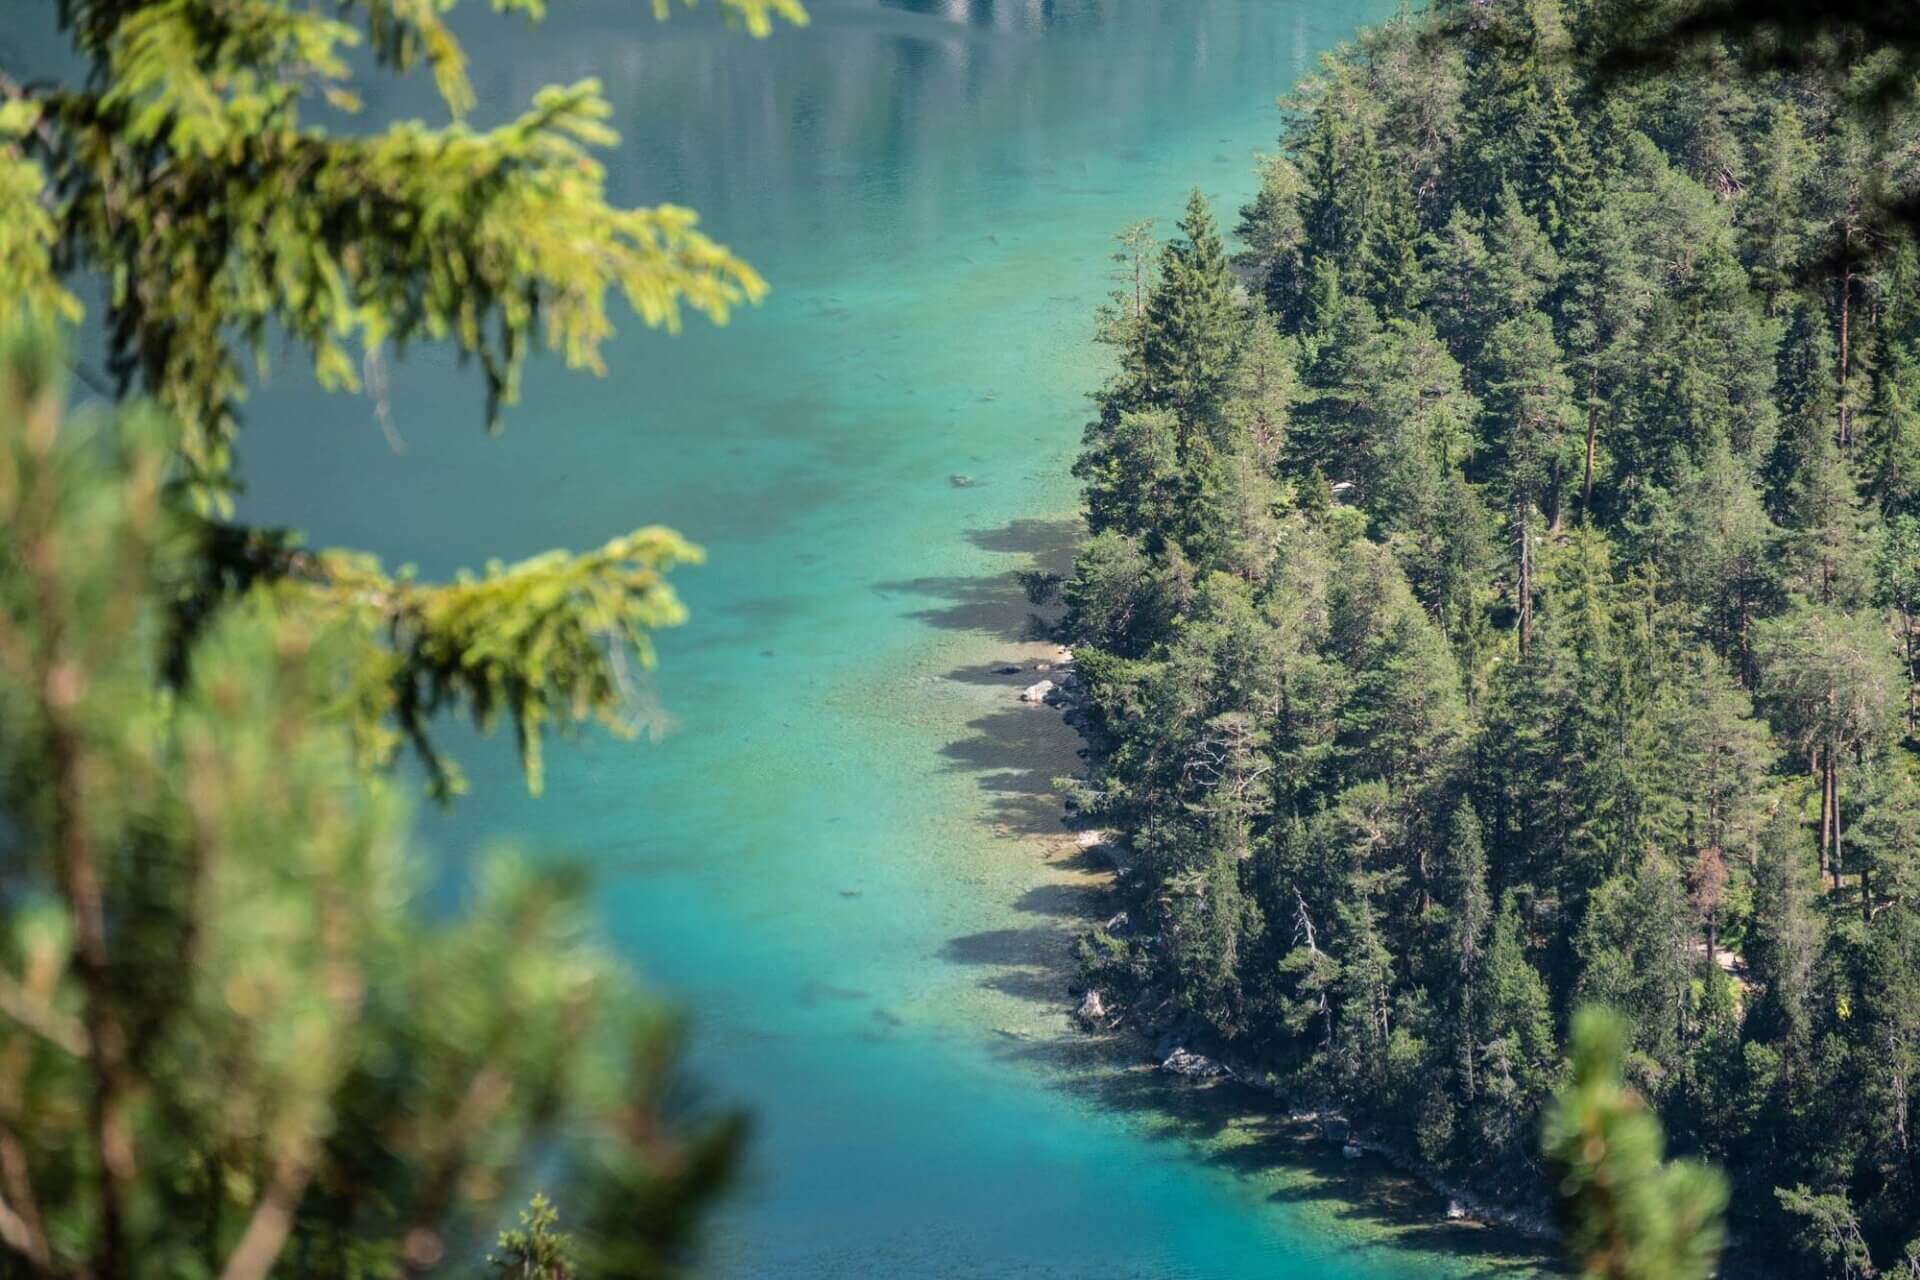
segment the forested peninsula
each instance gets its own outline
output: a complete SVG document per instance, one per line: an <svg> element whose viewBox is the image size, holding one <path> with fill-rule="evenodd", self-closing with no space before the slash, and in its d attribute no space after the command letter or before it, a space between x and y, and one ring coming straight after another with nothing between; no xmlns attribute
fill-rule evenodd
<svg viewBox="0 0 1920 1280"><path fill-rule="evenodd" d="M1920 1160L1912 1120L1920 1079L1920 253L1892 209L1911 187L1917 130L1903 101L1861 111L1849 84L1791 68L1734 76L1731 46L1655 75L1613 77L1596 5L1504 0L1400 16L1337 52L1287 102L1283 139L1228 247L1198 192L1165 246L1143 225L1123 237L1121 285L1100 324L1115 359L1078 462L1089 534L1064 589L1092 769L1072 790L1088 821L1126 848L1119 915L1080 942L1082 982L1116 1018L1247 1067L1291 1099L1324 1101L1453 1178L1518 1204L1544 1201L1540 1114L1562 1076L1574 1009L1607 1004L1629 1020L1628 1079L1658 1110L1676 1150L1719 1162L1734 1181L1729 1223L1744 1249L1809 1273L1864 1275L1920 1266Z"/></svg>

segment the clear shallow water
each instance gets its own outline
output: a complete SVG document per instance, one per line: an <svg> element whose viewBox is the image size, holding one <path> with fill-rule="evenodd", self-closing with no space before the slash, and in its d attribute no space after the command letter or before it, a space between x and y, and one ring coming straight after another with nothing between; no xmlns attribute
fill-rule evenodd
<svg viewBox="0 0 1920 1280"><path fill-rule="evenodd" d="M1062 838L1047 779L1071 765L1072 741L1052 715L1020 707L1000 663L1038 659L1010 571L1065 559L1074 495L1067 468L1101 363L1088 338L1116 230L1147 215L1169 228L1192 184L1208 192L1228 225L1278 124L1271 103L1331 44L1390 5L1244 0L813 0L814 26L756 45L695 16L657 28L628 0L587 0L531 31L477 12L464 19L487 110L505 115L545 82L600 76L625 141L608 163L618 199L688 203L774 282L774 298L721 332L696 321L671 342L628 325L602 381L537 369L503 439L481 438L478 383L427 357L396 371L391 409L406 451L392 452L365 401L317 395L291 372L254 402L243 462L252 514L441 573L485 557L591 545L638 523L669 523L708 548L710 563L678 577L694 621L661 639L657 694L673 725L657 744L556 747L545 800L526 800L502 745L456 741L477 787L451 814L423 819L435 846L457 851L492 833L597 866L609 928L640 970L697 1014L696 1065L716 1097L747 1104L759 1119L751 1169L717 1245L727 1275L1364 1278L1458 1273L1484 1263L1471 1234L1404 1227L1386 1190L1235 1115L1233 1101L1173 1095L1154 1078L1108 1066L1065 1027L1059 971L1064 938L1099 882ZM424 98L373 99L375 112L430 110Z"/></svg>

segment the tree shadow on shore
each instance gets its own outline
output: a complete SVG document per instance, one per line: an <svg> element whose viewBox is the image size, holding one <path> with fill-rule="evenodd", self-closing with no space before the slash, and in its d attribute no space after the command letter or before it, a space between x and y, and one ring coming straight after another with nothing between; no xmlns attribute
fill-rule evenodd
<svg viewBox="0 0 1920 1280"><path fill-rule="evenodd" d="M927 599L927 607L909 611L908 616L939 629L982 633L1015 643L1052 638L1054 622L1031 601L1018 575L1022 571L1064 576L1071 568L1073 553L1083 530L1078 519L1018 519L996 528L967 531L967 540L982 550L1019 559L1000 570L979 575L934 576L878 583L874 589L888 595Z"/></svg>
<svg viewBox="0 0 1920 1280"><path fill-rule="evenodd" d="M940 748L949 771L970 774L990 799L989 812L995 825L1017 835L1062 836L1067 830L1063 798L1055 788L1054 779L1064 773L1079 772L1077 735L1052 708L1015 702L1008 708L969 721L967 735Z"/></svg>
<svg viewBox="0 0 1920 1280"><path fill-rule="evenodd" d="M1358 1254L1380 1245L1435 1251L1489 1276L1545 1275L1548 1265L1535 1243L1514 1232L1446 1219L1447 1199L1373 1155L1353 1161L1294 1121L1268 1092L1232 1083L1197 1088L1174 1080L1150 1066L1145 1046L1130 1034L1086 1035L1065 1020L1075 976L1073 941L1116 907L1110 883L1088 853L1063 851L1050 865L1074 874L1031 886L1015 904L1032 922L953 937L940 949L941 960L980 971L979 985L1030 1005L1038 1016L1021 1029L1004 1028L994 1051L1006 1061L1028 1064L1037 1083L1072 1095L1104 1111L1132 1116L1152 1140L1178 1144L1193 1158L1235 1174L1277 1184L1269 1199L1344 1224L1349 1243L1338 1252ZM1004 691L1004 704L968 722L964 734L941 748L948 770L972 775L988 799L988 818L995 826L1018 837L1063 836L1070 828L1054 777L1083 772L1080 737L1050 708L1017 701L1021 689L1048 676L1031 653L1010 649L1003 657L950 670L943 678L962 685ZM1013 644L1044 637L1046 623L1010 571L973 578L923 579L882 588L928 597L936 603L915 615L938 627L981 632ZM1021 556L1042 572L1066 572L1080 531L1077 520L1024 520L968 534L984 550Z"/></svg>

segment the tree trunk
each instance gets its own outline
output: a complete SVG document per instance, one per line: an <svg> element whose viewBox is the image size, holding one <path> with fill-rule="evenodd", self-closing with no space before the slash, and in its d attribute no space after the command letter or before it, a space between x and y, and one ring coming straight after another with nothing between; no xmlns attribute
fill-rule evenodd
<svg viewBox="0 0 1920 1280"><path fill-rule="evenodd" d="M1518 532L1518 554L1517 619L1519 652L1524 655L1529 651L1531 626L1531 593L1532 559L1529 522L1527 518L1526 503L1516 504L1515 518Z"/></svg>
<svg viewBox="0 0 1920 1280"><path fill-rule="evenodd" d="M1843 450L1850 450L1852 445L1851 422L1851 409L1849 395L1850 351L1850 306L1853 275L1852 265L1850 261L1843 270L1840 315L1839 352L1839 398L1838 419L1839 441Z"/></svg>
<svg viewBox="0 0 1920 1280"><path fill-rule="evenodd" d="M1596 453L1598 408L1597 403L1597 368L1590 371L1588 397L1582 506L1582 523L1590 520Z"/></svg>
<svg viewBox="0 0 1920 1280"><path fill-rule="evenodd" d="M1838 807L1837 776L1837 744L1829 743L1826 755L1826 775L1827 807L1829 815L1830 847L1830 869L1833 887L1836 891L1841 887L1842 867L1842 847L1841 822Z"/></svg>
<svg viewBox="0 0 1920 1280"><path fill-rule="evenodd" d="M1829 758L1824 748L1815 748L1812 768L1819 775L1821 790L1818 829L1818 841L1819 859L1822 870L1831 870L1829 858L1831 821L1829 775Z"/></svg>

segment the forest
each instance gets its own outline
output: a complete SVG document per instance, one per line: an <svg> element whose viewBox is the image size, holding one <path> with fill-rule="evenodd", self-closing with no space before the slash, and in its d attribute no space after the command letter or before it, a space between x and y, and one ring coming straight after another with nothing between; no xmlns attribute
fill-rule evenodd
<svg viewBox="0 0 1920 1280"><path fill-rule="evenodd" d="M1404 14L1332 54L1284 103L1285 131L1228 243L1198 191L1165 245L1142 223L1121 237L1119 286L1099 323L1114 360L1077 464L1089 533L1064 588L1093 764L1073 798L1125 851L1120 914L1078 944L1084 982L1135 1026L1206 1048L1295 1101L1331 1104L1441 1173L1515 1205L1545 1202L1540 1115L1560 1081L1575 1009L1609 1005L1629 1026L1626 1077L1656 1107L1676 1149L1727 1169L1734 1242L1799 1274L1905 1274L1920 1267L1920 647L1920 258L1906 218L1919 136L1895 55L1863 54L1839 69L1753 62L1731 36L1649 75L1617 73L1603 4L1505 0Z"/></svg>

